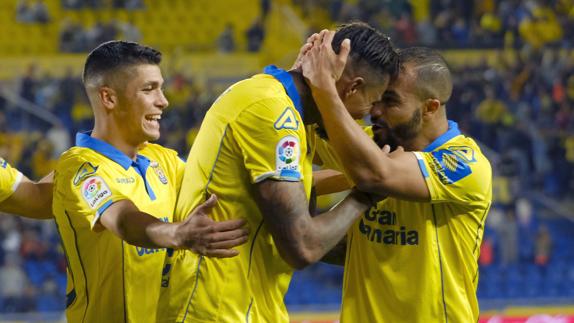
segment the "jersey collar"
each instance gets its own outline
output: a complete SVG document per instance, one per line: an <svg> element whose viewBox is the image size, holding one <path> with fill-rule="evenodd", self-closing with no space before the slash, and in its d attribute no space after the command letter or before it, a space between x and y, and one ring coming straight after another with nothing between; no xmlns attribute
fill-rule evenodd
<svg viewBox="0 0 574 323"><path fill-rule="evenodd" d="M449 120L448 121L448 131L443 134L436 139L422 151L425 152L430 152L436 149L453 138L459 135L461 135L461 133L456 122Z"/></svg>
<svg viewBox="0 0 574 323"><path fill-rule="evenodd" d="M281 82L287 93L290 98L294 104L296 109L300 115L303 120L304 113L300 96L298 92L295 84L291 75L285 70L281 69L274 65L269 65L264 68L264 73L272 76L280 82Z"/></svg>
<svg viewBox="0 0 574 323"><path fill-rule="evenodd" d="M147 167L150 163L150 160L144 156L137 154L135 162L121 151L108 143L99 139L91 137L91 131L89 132L76 134L76 146L88 148L93 150L103 155L122 166L126 171L131 166L142 169L147 169Z"/></svg>

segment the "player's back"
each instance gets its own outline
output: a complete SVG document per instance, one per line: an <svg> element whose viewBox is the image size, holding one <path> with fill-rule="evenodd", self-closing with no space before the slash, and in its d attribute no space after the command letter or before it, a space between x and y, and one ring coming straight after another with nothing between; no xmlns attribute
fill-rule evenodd
<svg viewBox="0 0 574 323"><path fill-rule="evenodd" d="M69 268L69 285L75 288L68 293L67 319L71 322L155 322L165 250L136 247L125 242L97 223L105 208L114 202L124 199L130 199L140 210L167 222L171 222L179 186L178 165L182 165L175 152L156 145L150 144L138 153L150 162L144 174L146 180L132 167L111 159L97 151L86 147L73 147L60 157L55 172L53 211L66 254ZM86 141L95 142L94 138L81 134ZM130 159L123 154L126 162Z"/></svg>
<svg viewBox="0 0 574 323"><path fill-rule="evenodd" d="M227 259L198 258L190 252L184 253L187 265L175 264L173 271L181 271L192 266L193 283L190 294L177 320L189 322L237 322L247 320L251 322L287 322L288 318L283 299L292 274L292 268L280 257L270 234L263 223L263 218L255 201L255 184L266 179L290 180L299 181L303 177L309 179L303 182L309 193L312 175L311 162L303 152L307 152L304 127L300 116L280 82L268 75L261 74L233 85L216 101L207 114L189 156L176 211L176 216L185 216L211 194L217 194L220 199L211 216L217 221L242 218L247 220L250 233L249 242L237 248L240 252L239 256ZM177 283L176 274L170 284ZM286 154L284 148L290 151Z"/></svg>

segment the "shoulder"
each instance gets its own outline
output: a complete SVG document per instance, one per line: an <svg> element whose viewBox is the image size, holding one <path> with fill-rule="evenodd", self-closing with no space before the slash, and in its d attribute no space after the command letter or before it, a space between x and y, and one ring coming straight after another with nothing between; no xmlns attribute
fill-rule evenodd
<svg viewBox="0 0 574 323"><path fill-rule="evenodd" d="M274 78L265 74L259 74L248 79L238 82L229 88L218 98L214 104L214 108L218 110L218 106L230 107L239 114L240 112L249 111L260 114L263 117L270 115L278 117L288 106L293 105L282 84Z"/></svg>
<svg viewBox="0 0 574 323"><path fill-rule="evenodd" d="M492 171L490 163L482 152L480 148L472 138L461 135L454 138L432 152L425 153L428 162L431 169L431 173L435 175L443 185L462 186L467 193L475 193L481 196L487 195L492 186Z"/></svg>
<svg viewBox="0 0 574 323"><path fill-rule="evenodd" d="M139 151L140 154L147 157L150 161L154 161L167 168L175 167L182 162L178 154L175 150L168 148L158 144L151 143L147 143L143 149Z"/></svg>
<svg viewBox="0 0 574 323"><path fill-rule="evenodd" d="M165 147L161 145L153 143L146 143L145 146L138 152L141 154L148 157L177 158L178 154L175 150L168 148Z"/></svg>
<svg viewBox="0 0 574 323"><path fill-rule="evenodd" d="M55 181L56 185L60 185L67 183L77 186L86 179L95 176L106 177L105 166L109 161L107 158L88 148L76 147L72 147L61 155L57 162L55 170Z"/></svg>
<svg viewBox="0 0 574 323"><path fill-rule="evenodd" d="M17 169L11 166L7 161L0 157L0 174L3 177L7 175L15 175L20 173Z"/></svg>

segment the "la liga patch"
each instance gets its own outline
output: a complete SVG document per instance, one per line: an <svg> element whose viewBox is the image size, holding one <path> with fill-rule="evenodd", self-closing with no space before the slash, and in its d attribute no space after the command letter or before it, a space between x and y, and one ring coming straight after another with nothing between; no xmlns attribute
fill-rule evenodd
<svg viewBox="0 0 574 323"><path fill-rule="evenodd" d="M299 138L292 136L286 136L281 139L278 143L276 147L276 170L280 177L285 177L299 179L301 176L299 167L300 153L300 147Z"/></svg>
<svg viewBox="0 0 574 323"><path fill-rule="evenodd" d="M102 178L98 176L87 178L82 185L81 190L82 196L86 202L87 202L91 209L95 209L110 197L112 196L111 189L110 191L109 187Z"/></svg>

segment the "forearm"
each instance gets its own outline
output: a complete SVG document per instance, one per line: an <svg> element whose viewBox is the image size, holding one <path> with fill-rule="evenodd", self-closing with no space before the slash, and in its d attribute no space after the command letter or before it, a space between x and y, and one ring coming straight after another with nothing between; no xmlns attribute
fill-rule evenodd
<svg viewBox="0 0 574 323"><path fill-rule="evenodd" d="M333 248L329 251L327 253L321 260L321 262L327 263L333 265L344 266L346 257L346 248L347 244L346 241L346 237L343 237L339 243Z"/></svg>
<svg viewBox="0 0 574 323"><path fill-rule="evenodd" d="M52 193L53 185L51 181L48 182L42 181L37 184L24 177L16 190L13 194L0 204L0 211L23 216L34 219L52 219Z"/></svg>
<svg viewBox="0 0 574 323"><path fill-rule="evenodd" d="M307 209L307 201L302 183L284 182L269 180L257 184L258 203L269 231L272 235L277 248L283 259L294 268L300 269L310 264L318 261L337 244L360 214L368 208L370 202L362 193L354 192L332 210L312 218Z"/></svg>
<svg viewBox="0 0 574 323"><path fill-rule="evenodd" d="M314 218L312 225L308 227L307 234L313 237L306 246L312 251L312 256L313 262L320 260L337 245L346 234L348 230L363 212L367 210L370 203L363 198L359 198L357 192L353 192L333 209Z"/></svg>
<svg viewBox="0 0 574 323"><path fill-rule="evenodd" d="M369 186L368 182L376 182L385 176L384 160L387 158L376 144L355 121L347 111L343 103L335 90L321 90L313 88L313 96L318 107L321 113L324 125L330 139L329 142L338 155L345 169L346 174L359 186Z"/></svg>
<svg viewBox="0 0 574 323"><path fill-rule="evenodd" d="M122 230L123 240L133 245L149 248L177 248L175 241L175 224L165 223L146 213L138 212L129 216L134 218L134 221L129 221L131 224L124 225Z"/></svg>
<svg viewBox="0 0 574 323"><path fill-rule="evenodd" d="M162 248L167 247L176 248L176 232L177 224L163 222L149 214L140 211L130 202L120 201L111 205L104 213L99 220L103 226L131 245L148 248Z"/></svg>

